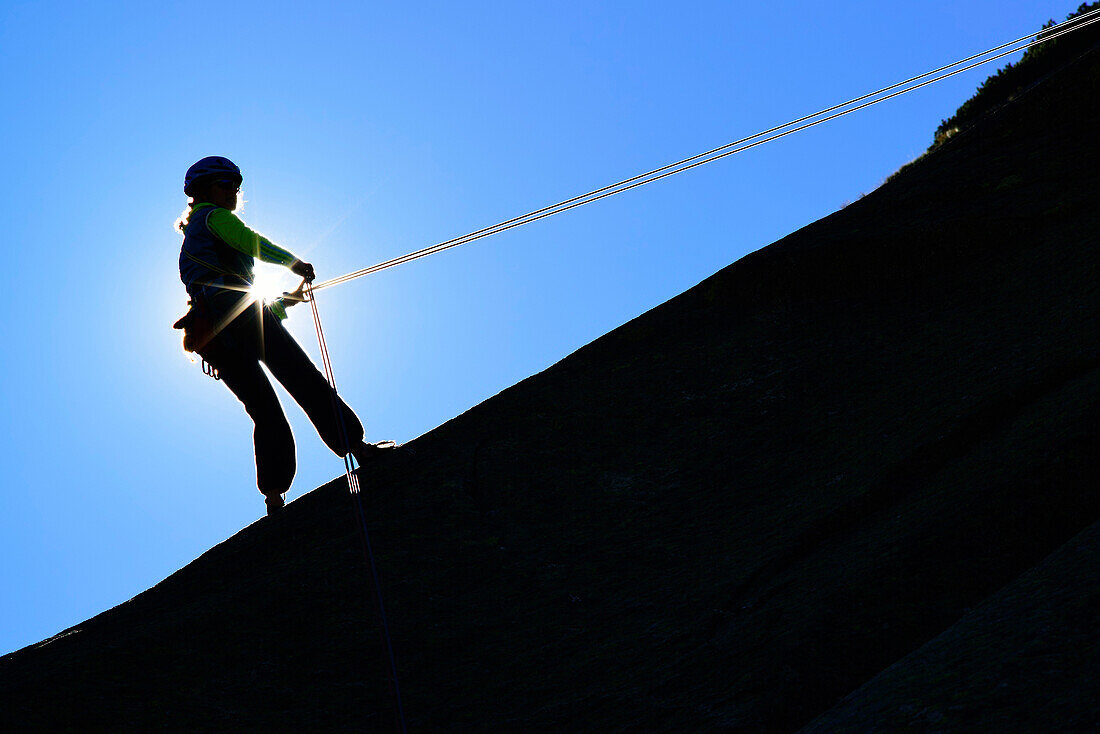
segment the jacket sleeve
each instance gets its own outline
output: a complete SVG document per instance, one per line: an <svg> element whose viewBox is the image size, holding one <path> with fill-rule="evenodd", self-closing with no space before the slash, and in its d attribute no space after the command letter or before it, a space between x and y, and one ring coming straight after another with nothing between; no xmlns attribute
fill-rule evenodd
<svg viewBox="0 0 1100 734"><path fill-rule="evenodd" d="M282 298L279 298L267 304L267 306L276 318L281 321L287 319L287 313L285 304Z"/></svg>
<svg viewBox="0 0 1100 734"><path fill-rule="evenodd" d="M218 237L235 249L265 262L289 267L299 260L295 256L245 225L236 215L224 208L217 208L207 218L207 227Z"/></svg>
<svg viewBox="0 0 1100 734"><path fill-rule="evenodd" d="M290 267L298 260L294 255L276 245L269 240L245 225L236 215L224 208L217 208L207 217L207 226L211 232L235 249L266 262ZM276 299L267 305L276 318L283 320L288 316L283 299Z"/></svg>

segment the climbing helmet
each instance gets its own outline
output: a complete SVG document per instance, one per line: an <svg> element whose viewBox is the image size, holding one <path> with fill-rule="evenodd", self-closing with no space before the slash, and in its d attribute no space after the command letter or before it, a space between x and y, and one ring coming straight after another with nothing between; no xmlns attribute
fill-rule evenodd
<svg viewBox="0 0 1100 734"><path fill-rule="evenodd" d="M193 195L195 183L201 179L210 179L216 176L224 179L233 180L239 186L243 179L240 169L231 161L227 158L219 156L209 156L201 159L189 167L185 175L184 188L185 195L189 196Z"/></svg>

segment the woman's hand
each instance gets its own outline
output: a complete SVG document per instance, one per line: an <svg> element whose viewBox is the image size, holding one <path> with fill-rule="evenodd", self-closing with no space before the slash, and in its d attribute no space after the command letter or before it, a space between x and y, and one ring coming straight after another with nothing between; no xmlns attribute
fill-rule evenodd
<svg viewBox="0 0 1100 734"><path fill-rule="evenodd" d="M314 269L310 263L299 260L290 266L290 270L298 276L303 278L308 282L312 282L316 277Z"/></svg>

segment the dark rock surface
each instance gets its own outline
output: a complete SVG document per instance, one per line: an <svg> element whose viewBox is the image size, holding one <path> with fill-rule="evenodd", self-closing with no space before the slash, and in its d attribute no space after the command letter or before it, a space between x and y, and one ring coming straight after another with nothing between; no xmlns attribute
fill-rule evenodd
<svg viewBox="0 0 1100 734"><path fill-rule="evenodd" d="M898 732L935 730L957 732L1035 731L1040 732L1089 732L1098 730L1097 703L1100 699L1100 665L1097 661L1100 639L1097 612L1100 607L1100 523L1097 523L963 618L940 636L887 670L845 699L843 703L802 731L806 734L853 732Z"/></svg>
<svg viewBox="0 0 1100 734"><path fill-rule="evenodd" d="M794 732L823 714L817 730L873 731L878 712L889 711L905 730L965 731L975 720L1024 722L1004 730L1047 731L1035 721L1100 722L1095 553L1096 524L1100 413L1100 206L1100 53L1093 51L955 137L862 200L753 254L410 444L410 456L393 455L362 471L366 510L385 590L411 731ZM393 731L393 705L351 501L340 478L290 504L281 522L259 521L143 594L53 638L0 659L0 731ZM1045 623L1059 609L1073 619ZM999 718L974 718L993 705Z"/></svg>

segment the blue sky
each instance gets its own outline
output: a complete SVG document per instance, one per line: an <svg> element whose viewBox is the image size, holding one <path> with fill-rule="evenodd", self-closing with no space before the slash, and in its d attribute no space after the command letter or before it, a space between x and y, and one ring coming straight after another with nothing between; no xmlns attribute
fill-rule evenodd
<svg viewBox="0 0 1100 734"><path fill-rule="evenodd" d="M185 357L171 324L186 308L177 268L180 239L171 227L186 202L180 187L186 166L206 155L228 155L245 170L243 219L314 265L322 280L441 241L733 140L1015 38L1073 11L1077 3L962 0L889 3L846 0L829 3L325 3L247 2L213 4L8 2L0 6L0 138L4 143L0 206L7 287L4 294L0 518L0 654L35 642L136 595L263 514L251 450L251 424L234 398ZM320 307L341 392L365 422L369 439L411 440L738 259L856 199L927 147L934 131L996 66L990 65L836 122L588 207L321 292ZM281 393L298 441L299 471L290 500L343 472L297 407ZM291 311L290 330L317 355L308 309Z"/></svg>

